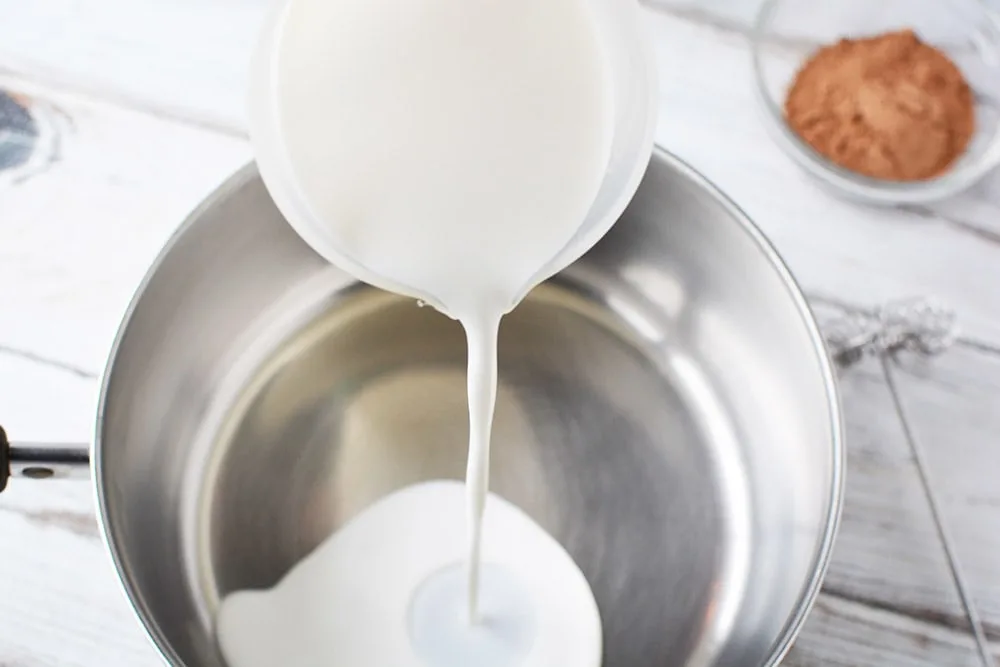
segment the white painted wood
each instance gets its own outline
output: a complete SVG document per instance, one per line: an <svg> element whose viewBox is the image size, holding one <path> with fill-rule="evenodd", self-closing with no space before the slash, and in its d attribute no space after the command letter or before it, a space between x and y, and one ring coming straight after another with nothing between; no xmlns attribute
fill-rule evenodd
<svg viewBox="0 0 1000 667"><path fill-rule="evenodd" d="M13 441L59 442L78 442L89 443L94 420L98 383L95 379L85 378L11 354L0 348L0 423Z"/></svg>
<svg viewBox="0 0 1000 667"><path fill-rule="evenodd" d="M0 77L0 88L16 91L31 87L37 95L31 99L49 133L55 134L55 153L44 172L19 182L0 182L0 345L64 362L94 375L101 371L120 319L136 287L165 241L202 198L251 157L246 141L99 103L84 103L72 96L42 92L15 79Z"/></svg>
<svg viewBox="0 0 1000 667"><path fill-rule="evenodd" d="M996 232L1000 191L990 187L940 207L952 221L916 213L874 211L840 202L817 190L768 139L757 115L746 40L705 24L728 18L743 26L756 0L713 0L709 4L679 2L689 20L661 14L650 19L662 70L662 120L658 140L690 161L716 181L761 224L808 290L852 303L869 305L912 292L935 292L961 309L968 335L1000 345L1000 292L987 287L1000 281L998 236L976 233L982 224ZM246 64L267 0L91 0L85 3L74 0L0 0L0 66L30 78L205 124L243 132L242 108Z"/></svg>
<svg viewBox="0 0 1000 667"><path fill-rule="evenodd" d="M840 532L824 588L831 594L881 607L888 607L906 614L962 627L964 616L911 455L878 362L870 360L841 374L840 386L845 416L848 453L848 468L846 498Z"/></svg>
<svg viewBox="0 0 1000 667"><path fill-rule="evenodd" d="M695 18L705 23L711 23L723 29L747 33L753 24L763 0L641 0L648 6L664 11ZM948 6L932 2L924 3L915 2L911 3L914 12L939 10ZM818 10L829 11L836 7L837 3L816 4ZM1000 0L983 0L983 4L1000 10ZM856 12L862 3L854 3L850 5ZM882 3L873 3L864 8L868 10Z"/></svg>
<svg viewBox="0 0 1000 667"><path fill-rule="evenodd" d="M709 176L759 224L786 260L805 290L851 303L870 306L912 294L930 294L945 300L960 312L966 335L993 343L1000 340L1000 289L1000 242L931 216L896 210L882 210L850 204L815 186L771 140L758 117L746 45L709 28L664 15L652 19L661 66L661 121L657 139Z"/></svg>
<svg viewBox="0 0 1000 667"><path fill-rule="evenodd" d="M891 612L881 610L822 594L799 640L790 652L783 664L790 667L981 667L971 638L966 634L924 622L917 621Z"/></svg>
<svg viewBox="0 0 1000 667"><path fill-rule="evenodd" d="M929 361L904 357L900 371L896 375L902 400L926 458L964 572L989 634L993 640L1000 641L1000 357L960 346L941 357Z"/></svg>
<svg viewBox="0 0 1000 667"><path fill-rule="evenodd" d="M23 667L150 667L161 664L142 632L117 584L111 563L99 538L93 516L88 483L68 482L28 483L14 483L0 501L0 557L4 572L3 592L0 599L0 665Z"/></svg>
<svg viewBox="0 0 1000 667"><path fill-rule="evenodd" d="M100 540L95 515L91 488L88 481L58 481L36 482L17 478L0 497L0 566L3 570L3 586L0 595L0 665L13 667L126 666L144 667L159 664L116 582L114 570ZM72 441L90 438L97 382L0 351L0 422L14 438L47 441Z"/></svg>
<svg viewBox="0 0 1000 667"><path fill-rule="evenodd" d="M89 440L99 374L120 316L151 259L187 212L251 154L241 132L242 66L265 0L0 0L0 87L33 94L35 110L51 129L33 177L22 181L0 176L0 420L16 439ZM769 141L755 115L745 44L737 34L668 16L650 18L663 71L661 140L719 183L768 233L808 291L852 304L875 304L891 297L933 293L957 307L968 336L1000 347L1000 176L937 209L941 214L870 210L846 204L816 189ZM849 438L848 501L826 594L787 664L797 666L970 665L971 643L898 421L877 366L867 364L844 375L842 383ZM96 535L87 485L17 483L0 497L0 561L16 584L0 594L0 665L26 667L55 665L124 666L157 664L117 587ZM928 448L966 573L995 640L1000 612L1000 552L997 496L1000 356L960 348L926 364L907 366L900 383L919 435ZM709 10L721 5L745 8L741 0L711 0Z"/></svg>
<svg viewBox="0 0 1000 667"><path fill-rule="evenodd" d="M21 0L0 0L0 69L75 92L101 95L126 105L194 119L198 122L232 130L244 127L243 95L246 64L268 0Z"/></svg>

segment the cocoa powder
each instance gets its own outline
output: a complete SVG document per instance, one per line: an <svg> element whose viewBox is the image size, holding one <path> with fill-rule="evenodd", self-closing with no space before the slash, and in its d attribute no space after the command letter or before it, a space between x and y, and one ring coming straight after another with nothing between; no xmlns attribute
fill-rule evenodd
<svg viewBox="0 0 1000 667"><path fill-rule="evenodd" d="M973 97L968 84L957 66L943 52L922 42L911 29L863 39L845 39L817 51L798 72L785 101L785 117L791 128L816 151L844 168L875 178L897 181L925 180L942 174L966 149L975 129Z"/></svg>

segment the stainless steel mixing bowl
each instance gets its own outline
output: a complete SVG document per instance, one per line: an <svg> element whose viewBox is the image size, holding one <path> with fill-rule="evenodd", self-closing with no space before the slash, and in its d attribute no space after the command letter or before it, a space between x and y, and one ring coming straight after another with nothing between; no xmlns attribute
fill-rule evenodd
<svg viewBox="0 0 1000 667"><path fill-rule="evenodd" d="M632 205L603 241L573 266L533 292L503 323L500 338L500 376L492 468L492 489L524 509L564 545L588 578L604 619L605 667L774 665L788 648L817 593L837 523L844 465L839 412L830 363L807 305L777 256L745 216L697 173L670 155L658 151ZM162 253L135 298L108 365L92 459L103 529L127 594L157 647L173 665L220 667L211 621L220 598L233 590L271 586L325 537L380 496L419 480L462 477L466 452L465 341L457 323L406 299L365 286L321 261L285 224L252 167L235 176L192 215Z"/></svg>

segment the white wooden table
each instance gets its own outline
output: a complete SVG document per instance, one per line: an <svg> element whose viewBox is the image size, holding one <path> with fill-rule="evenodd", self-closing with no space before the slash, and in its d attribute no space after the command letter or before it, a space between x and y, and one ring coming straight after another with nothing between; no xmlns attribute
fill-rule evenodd
<svg viewBox="0 0 1000 667"><path fill-rule="evenodd" d="M884 367L873 359L841 377L849 440L848 492L842 529L822 597L786 664L854 667L983 665L916 465L908 431L924 452L935 495L991 655L1000 654L1000 175L946 204L904 210L872 210L844 203L815 188L769 141L755 113L744 28L754 0L663 0L671 3L649 18L662 68L662 121L657 139L721 185L768 234L822 314L875 307L887 299L932 294L957 310L963 329L961 340L944 355L927 360L905 357ZM34 120L0 118L0 421L17 440L88 441L101 369L117 323L135 286L165 239L200 198L250 158L241 111L245 62L264 8L264 0L0 0L0 89L16 94ZM158 660L130 613L98 538L93 505L86 483L18 483L0 497L0 667L155 665Z"/></svg>

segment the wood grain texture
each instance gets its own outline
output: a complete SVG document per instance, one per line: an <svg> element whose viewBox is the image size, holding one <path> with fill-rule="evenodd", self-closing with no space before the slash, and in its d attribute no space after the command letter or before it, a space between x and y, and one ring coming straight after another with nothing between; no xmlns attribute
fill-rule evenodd
<svg viewBox="0 0 1000 667"><path fill-rule="evenodd" d="M144 635L116 581L114 570L97 533L88 484L56 481L42 484L13 483L0 501L0 559L4 566L4 588L0 603L0 665L23 667L150 667L161 663Z"/></svg>
<svg viewBox="0 0 1000 667"><path fill-rule="evenodd" d="M1000 356L961 345L940 358L929 361L908 357L900 358L901 367L896 375L902 401L930 468L930 473L963 569L983 620L987 636L993 641L1000 641Z"/></svg>
<svg viewBox="0 0 1000 667"><path fill-rule="evenodd" d="M77 481L34 482L15 478L0 498L0 562L3 566L3 588L0 597L0 665L15 667L49 667L115 665L141 667L158 663L117 584L113 568L99 536L90 484ZM98 381L0 351L0 421L12 436L30 440L88 441L92 427Z"/></svg>
<svg viewBox="0 0 1000 667"><path fill-rule="evenodd" d="M748 34L754 23L763 0L642 0L643 4L651 8L683 17L694 22L743 35ZM868 4L854 3L840 6L841 11L848 7L854 11L866 11L877 14L881 3L872 3ZM996 10L1000 10L1000 0L983 0L983 4ZM836 3L827 3L821 8L827 12L835 11L839 8ZM918 12L930 6L913 3Z"/></svg>
<svg viewBox="0 0 1000 667"><path fill-rule="evenodd" d="M0 211L3 235L0 250L0 348L32 355L95 376L102 370L115 331L136 286L166 240L193 207L222 180L251 158L246 141L100 103L91 103L7 77L0 77L0 89L22 93L50 139L35 150L53 152L29 178L4 179L0 171Z"/></svg>
<svg viewBox="0 0 1000 667"><path fill-rule="evenodd" d="M247 62L269 0L104 0L81 2L74 0L0 0L0 69L77 94L94 95L125 106L150 111L169 117L177 117L228 132L240 132L244 124L243 101Z"/></svg>
<svg viewBox="0 0 1000 667"><path fill-rule="evenodd" d="M897 612L915 618L965 630L965 615L954 587L929 508L879 364L873 359L841 374L840 385L845 416L848 457L847 489L841 527L823 590L838 597Z"/></svg>
<svg viewBox="0 0 1000 667"><path fill-rule="evenodd" d="M16 439L88 441L100 372L118 322L137 284L165 240L202 197L251 156L242 129L242 68L266 0L0 0L0 87L25 95L42 128L28 168L0 173L0 420ZM934 294L958 309L967 344L929 361L904 358L897 379L915 431L927 452L966 574L992 640L1000 642L1000 457L1000 288L1000 175L934 209L876 210L847 204L814 187L770 141L755 115L745 39L710 13L721 5L748 9L743 0L716 0L674 15L650 16L662 73L660 141L714 180L760 224L817 302L867 306L910 294ZM823 596L787 663L795 667L978 665L914 464L878 365L868 362L843 374L841 381L848 433L848 490L843 524ZM0 597L0 667L139 666L159 664L122 597L97 535L89 489L83 484L17 482L0 499L0 561L13 582ZM825 318L839 311L817 308Z"/></svg>
<svg viewBox="0 0 1000 667"><path fill-rule="evenodd" d="M838 201L817 189L770 141L758 119L745 37L718 27L719 17L748 17L757 7L753 0L713 0L709 5L667 2L675 14L649 14L662 72L661 128L657 139L692 162L732 195L766 230L809 291L866 306L913 292L937 294L961 309L968 336L1000 347L1000 292L984 287L1000 280L1000 237L995 220L999 193L990 185L934 209L875 211ZM246 63L267 3L263 0L215 0L211 2L147 0L100 0L83 4L70 0L0 0L0 14L14 18L0 23L0 66L35 81L47 82L167 116L240 133L244 129L242 110Z"/></svg>
<svg viewBox="0 0 1000 667"><path fill-rule="evenodd" d="M969 635L887 611L826 595L821 595L800 638L783 663L787 667L981 667Z"/></svg>
<svg viewBox="0 0 1000 667"><path fill-rule="evenodd" d="M96 379L79 377L67 372L9 352L0 347L0 421L11 439L17 441L59 442L90 442L97 399L98 383ZM7 496L0 496L1 504Z"/></svg>
<svg viewBox="0 0 1000 667"><path fill-rule="evenodd" d="M1000 239L980 231L975 223L957 224L927 209L910 210L865 208L832 196L812 182L771 140L758 115L747 47L744 39L732 39L714 29L665 14L650 18L661 67L661 120L656 140L692 163L735 200L766 233L808 293L866 307L917 293L939 297L960 312L965 336L996 346L1000 339L1000 273ZM990 201L981 205L983 219L998 201L989 189Z"/></svg>
<svg viewBox="0 0 1000 667"><path fill-rule="evenodd" d="M902 426L897 416L880 362L868 359L838 374L845 422L848 463L846 494L841 526L821 598L786 663L794 666L845 665L979 665L972 638ZM813 307L821 324L827 325L843 315L843 310L815 303Z"/></svg>

